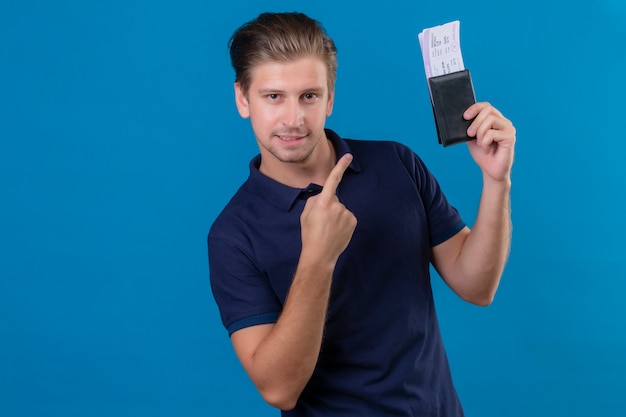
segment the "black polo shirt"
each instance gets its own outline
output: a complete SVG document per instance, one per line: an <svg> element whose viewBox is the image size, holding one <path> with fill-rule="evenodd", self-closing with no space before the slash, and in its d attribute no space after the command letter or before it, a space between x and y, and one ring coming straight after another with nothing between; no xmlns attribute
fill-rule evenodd
<svg viewBox="0 0 626 417"><path fill-rule="evenodd" d="M449 204L436 181L420 159L406 146L393 142L342 139L330 129L325 132L335 147L338 158L350 151L354 158L337 189L338 199L356 216L358 223L351 241L337 263L334 273L323 343L318 364L295 409L282 415L290 416L461 416L462 411L453 386L434 308L429 271L431 248L459 232L465 225L456 210ZM245 327L275 322L278 318L295 272L301 248L300 217L307 197L321 191L321 185L312 184L305 189L287 187L259 173L260 155L250 162L250 175L213 224L208 239L211 285L224 325L230 334Z"/></svg>

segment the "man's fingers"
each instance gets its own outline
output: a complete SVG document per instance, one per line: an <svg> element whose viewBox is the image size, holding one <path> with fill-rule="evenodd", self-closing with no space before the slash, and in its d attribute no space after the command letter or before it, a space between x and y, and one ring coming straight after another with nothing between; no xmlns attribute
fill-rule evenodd
<svg viewBox="0 0 626 417"><path fill-rule="evenodd" d="M335 166L330 173L323 187L323 189L320 195L334 196L336 192L338 186L342 179L344 173L352 161L353 157L350 153L343 155L339 160Z"/></svg>
<svg viewBox="0 0 626 417"><path fill-rule="evenodd" d="M479 138L492 128L498 130L503 129L508 121L498 110L486 102L479 102L469 107L464 114L464 119L469 120L474 119L469 127L467 131L468 136Z"/></svg>

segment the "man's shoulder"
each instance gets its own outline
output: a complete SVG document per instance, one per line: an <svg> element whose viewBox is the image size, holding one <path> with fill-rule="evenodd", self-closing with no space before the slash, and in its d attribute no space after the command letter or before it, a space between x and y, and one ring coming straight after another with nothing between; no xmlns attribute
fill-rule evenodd
<svg viewBox="0 0 626 417"><path fill-rule="evenodd" d="M368 151L375 150L373 151L384 150L394 150L411 151L408 146L400 142L394 140L386 139L364 139L344 138L343 140L349 145L351 149L360 149Z"/></svg>
<svg viewBox="0 0 626 417"><path fill-rule="evenodd" d="M250 211L251 201L254 200L254 194L250 192L247 185L250 180L246 180L233 195L220 212L215 219L210 229L209 235L228 235L238 223L247 218Z"/></svg>
<svg viewBox="0 0 626 417"><path fill-rule="evenodd" d="M421 161L417 155L409 146L398 141L381 139L379 140L346 138L345 141L357 160L374 162L375 166L393 164L400 162L407 167L411 166L417 161Z"/></svg>

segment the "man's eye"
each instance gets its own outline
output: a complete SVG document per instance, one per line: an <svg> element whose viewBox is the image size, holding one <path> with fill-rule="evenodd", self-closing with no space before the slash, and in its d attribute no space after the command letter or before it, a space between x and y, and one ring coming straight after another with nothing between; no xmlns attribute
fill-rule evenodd
<svg viewBox="0 0 626 417"><path fill-rule="evenodd" d="M279 94L273 93L272 94L268 94L267 97L270 101L275 101L279 99L280 98Z"/></svg>
<svg viewBox="0 0 626 417"><path fill-rule="evenodd" d="M315 93L307 93L303 96L305 100L310 101L315 99L319 96Z"/></svg>

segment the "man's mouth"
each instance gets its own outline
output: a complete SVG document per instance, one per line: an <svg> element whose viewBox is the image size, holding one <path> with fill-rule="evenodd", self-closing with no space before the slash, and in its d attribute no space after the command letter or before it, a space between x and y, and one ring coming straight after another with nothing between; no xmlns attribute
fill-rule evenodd
<svg viewBox="0 0 626 417"><path fill-rule="evenodd" d="M281 140L287 142L291 142L300 140L306 137L308 135L275 135Z"/></svg>

